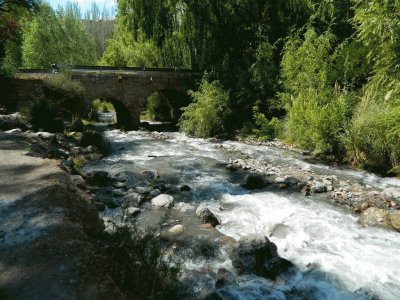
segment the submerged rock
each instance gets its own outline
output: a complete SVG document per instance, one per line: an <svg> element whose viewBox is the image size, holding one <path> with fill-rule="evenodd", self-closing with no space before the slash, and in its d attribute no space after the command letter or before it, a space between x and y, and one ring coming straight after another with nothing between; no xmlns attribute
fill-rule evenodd
<svg viewBox="0 0 400 300"><path fill-rule="evenodd" d="M187 185L183 185L179 187L179 190L182 192L187 192L191 190L191 188Z"/></svg>
<svg viewBox="0 0 400 300"><path fill-rule="evenodd" d="M174 204L174 198L171 196L166 194L162 194L156 197L151 200L152 205L157 208L171 208Z"/></svg>

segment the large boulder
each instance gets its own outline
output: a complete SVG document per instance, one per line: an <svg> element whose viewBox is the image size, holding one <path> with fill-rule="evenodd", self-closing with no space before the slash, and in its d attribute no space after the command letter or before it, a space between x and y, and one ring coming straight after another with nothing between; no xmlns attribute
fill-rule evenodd
<svg viewBox="0 0 400 300"><path fill-rule="evenodd" d="M386 210L374 207L370 207L361 213L358 222L361 224L365 226L375 226L387 228L391 228L392 227L390 223L389 216L388 212Z"/></svg>
<svg viewBox="0 0 400 300"><path fill-rule="evenodd" d="M246 175L241 185L244 188L249 190L260 189L264 188L266 185L266 183L262 176L257 174L249 174L247 175Z"/></svg>
<svg viewBox="0 0 400 300"><path fill-rule="evenodd" d="M171 196L166 194L162 194L156 197L151 200L152 205L157 208L169 208L173 207L174 203L174 198Z"/></svg>
<svg viewBox="0 0 400 300"><path fill-rule="evenodd" d="M196 215L199 217L203 224L210 224L214 227L218 225L220 225L220 221L218 219L206 206L202 205L201 205L197 208L196 213Z"/></svg>
<svg viewBox="0 0 400 300"><path fill-rule="evenodd" d="M280 274L289 270L293 265L291 262L278 256L276 245L269 240L268 238L261 235L254 234L242 238L232 250L231 255L232 264L235 270L238 274L249 273L253 273L271 279L275 279Z"/></svg>

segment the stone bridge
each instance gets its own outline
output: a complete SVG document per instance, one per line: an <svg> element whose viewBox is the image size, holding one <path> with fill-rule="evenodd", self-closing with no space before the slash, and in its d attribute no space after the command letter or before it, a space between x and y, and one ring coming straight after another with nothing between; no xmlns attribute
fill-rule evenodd
<svg viewBox="0 0 400 300"><path fill-rule="evenodd" d="M184 70L162 69L117 68L111 67L70 66L71 76L72 80L80 82L85 91L84 96L86 101L90 102L96 99L100 99L110 101L113 105L116 111L118 125L127 130L139 128L141 111L144 107L148 97L155 93L170 90L187 94L188 89L196 89L196 83L201 77L201 73ZM15 99L25 99L21 101L28 101L29 97L42 83L44 79L50 76L54 76L50 70L29 70L25 69L18 72L12 82Z"/></svg>

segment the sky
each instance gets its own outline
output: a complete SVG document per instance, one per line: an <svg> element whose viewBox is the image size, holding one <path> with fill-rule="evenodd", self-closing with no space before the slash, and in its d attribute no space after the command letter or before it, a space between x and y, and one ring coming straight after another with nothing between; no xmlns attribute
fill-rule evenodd
<svg viewBox="0 0 400 300"><path fill-rule="evenodd" d="M91 3L94 2L99 6L101 11L103 9L104 5L109 9L116 6L116 0L72 0L72 2L76 2L80 5L82 13L91 8L90 7ZM46 0L52 7L56 9L59 5L63 5L67 2L69 1L65 0Z"/></svg>

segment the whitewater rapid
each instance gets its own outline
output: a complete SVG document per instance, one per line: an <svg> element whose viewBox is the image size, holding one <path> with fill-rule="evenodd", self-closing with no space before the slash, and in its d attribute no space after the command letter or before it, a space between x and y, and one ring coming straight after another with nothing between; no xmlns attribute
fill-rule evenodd
<svg viewBox="0 0 400 300"><path fill-rule="evenodd" d="M400 181L395 179L385 179L373 174L347 169L334 168L320 164L307 162L299 155L287 152L273 147L249 145L228 141L224 142L190 138L178 133L168 133L158 134L142 132L133 132L125 133L115 130L106 133L113 146L113 155L98 164L95 168L116 172L134 169L138 171L153 169L172 182L190 185L193 191L193 203L206 203L223 222L217 228L220 232L237 240L250 233L265 234L278 246L279 255L293 262L300 271L283 283L274 283L256 276L250 275L238 277L236 286L228 286L219 290L219 294L226 299L304 299L310 297L314 299L372 299L373 294L380 299L395 300L400 299L400 233L381 229L360 227L356 218L343 208L295 193L263 191L250 192L241 188L237 178L230 177L221 165L226 164L228 159L219 146L234 148L253 157L281 164L292 164L299 168L336 176L362 184L377 187L393 187L400 188ZM214 266L229 265L229 259L222 260ZM305 292L304 297L291 293L293 289Z"/></svg>

